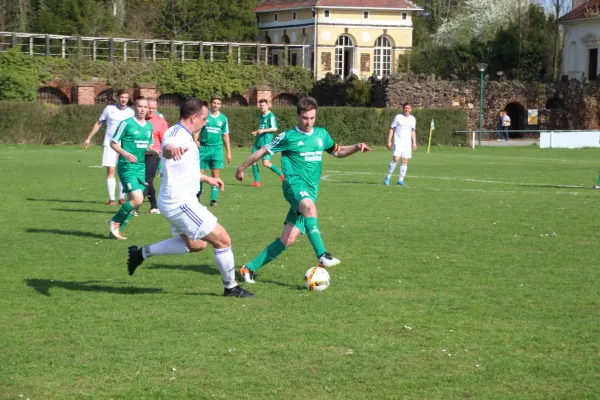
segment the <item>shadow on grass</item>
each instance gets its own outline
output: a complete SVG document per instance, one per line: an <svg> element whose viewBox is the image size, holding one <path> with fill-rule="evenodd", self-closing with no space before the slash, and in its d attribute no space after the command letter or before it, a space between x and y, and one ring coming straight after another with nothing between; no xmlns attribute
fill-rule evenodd
<svg viewBox="0 0 600 400"><path fill-rule="evenodd" d="M98 213L115 214L116 210L111 211L111 210L104 211L87 209L68 209L52 208L48 210L67 212L71 212L92 213Z"/></svg>
<svg viewBox="0 0 600 400"><path fill-rule="evenodd" d="M105 293L129 295L134 294L152 294L163 293L163 289L157 288L118 287L104 285L105 281L99 281L95 280L91 281L75 282L64 281L44 279L26 279L25 281L26 285L34 289L39 293L46 296L50 296L50 288L60 288L69 290L82 291L102 292ZM128 284L124 282L112 282L119 284Z"/></svg>
<svg viewBox="0 0 600 400"><path fill-rule="evenodd" d="M291 290L303 290L306 288L305 287L301 285L291 284L287 284L287 283L270 280L258 279L259 282L264 283L275 285L279 286L286 287Z"/></svg>
<svg viewBox="0 0 600 400"><path fill-rule="evenodd" d="M37 201L50 202L71 203L77 203L96 204L106 204L106 202L100 201L78 200L56 199L33 198L32 198L25 198L26 201Z"/></svg>
<svg viewBox="0 0 600 400"><path fill-rule="evenodd" d="M145 269L158 269L175 270L188 271L199 272L208 275L218 275L220 274L216 267L217 266L212 267L208 265L180 265L158 264L149 264Z"/></svg>
<svg viewBox="0 0 600 400"><path fill-rule="evenodd" d="M108 239L108 235L98 234L90 232L78 231L73 231L54 229L46 229L28 228L25 232L32 233L45 233L61 235L86 237L98 239Z"/></svg>

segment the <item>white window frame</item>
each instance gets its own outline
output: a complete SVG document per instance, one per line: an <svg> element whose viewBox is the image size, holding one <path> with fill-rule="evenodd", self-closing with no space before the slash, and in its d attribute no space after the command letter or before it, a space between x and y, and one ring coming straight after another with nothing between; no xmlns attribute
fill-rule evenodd
<svg viewBox="0 0 600 400"><path fill-rule="evenodd" d="M341 34L336 41L335 55L334 64L334 72L339 75L343 78L345 78L344 72L345 56L345 48L352 48L354 54L354 43L351 37L345 34ZM339 44L341 38L343 40L342 44Z"/></svg>
<svg viewBox="0 0 600 400"><path fill-rule="evenodd" d="M392 46L390 38L386 36L382 35L377 38L375 42L374 55L374 72L377 77L381 78L385 76L391 75L392 71Z"/></svg>

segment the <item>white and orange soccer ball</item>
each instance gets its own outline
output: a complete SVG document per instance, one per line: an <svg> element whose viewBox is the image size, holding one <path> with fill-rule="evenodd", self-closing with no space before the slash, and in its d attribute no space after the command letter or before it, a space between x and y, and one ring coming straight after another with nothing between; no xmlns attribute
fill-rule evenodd
<svg viewBox="0 0 600 400"><path fill-rule="evenodd" d="M306 288L312 291L323 291L329 287L330 281L330 277L328 273L325 268L319 267L312 267L306 272L304 276L304 280Z"/></svg>

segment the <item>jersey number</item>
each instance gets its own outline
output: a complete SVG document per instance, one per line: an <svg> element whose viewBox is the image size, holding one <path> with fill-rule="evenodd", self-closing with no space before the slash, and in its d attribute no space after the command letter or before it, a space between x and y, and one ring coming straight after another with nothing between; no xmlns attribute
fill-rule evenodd
<svg viewBox="0 0 600 400"><path fill-rule="evenodd" d="M309 193L306 191L301 191L298 193L300 197L309 197Z"/></svg>

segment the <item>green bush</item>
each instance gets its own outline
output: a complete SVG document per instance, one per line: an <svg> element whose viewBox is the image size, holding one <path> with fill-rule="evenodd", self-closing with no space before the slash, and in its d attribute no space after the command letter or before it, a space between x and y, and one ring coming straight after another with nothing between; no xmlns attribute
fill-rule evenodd
<svg viewBox="0 0 600 400"><path fill-rule="evenodd" d="M35 63L31 57L22 54L16 49L11 49L8 51L0 54L0 100L35 101L37 97L37 90L41 79L49 80L49 75L43 70L38 69Z"/></svg>
<svg viewBox="0 0 600 400"><path fill-rule="evenodd" d="M73 144L82 143L103 110L103 105L85 106L77 105L57 106L31 103L0 101L0 143ZM318 116L318 125L327 128L336 142L343 144L366 142L370 145L381 146L386 144L390 123L401 110L395 109L355 108L349 107L321 107ZM432 139L432 145L459 145L466 144L466 136L453 134L455 130L463 130L467 128L467 116L464 111L455 109L419 109L414 112L417 122L417 138L420 145L427 144L431 119L435 119L435 128ZM223 108L223 113L229 118L232 146L250 147L254 141L250 132L258 127L259 109L254 107ZM278 125L281 131L292 128L296 125L295 107L285 107L272 109L278 120ZM175 123L179 116L178 110L173 108L165 108L160 110L165 116L170 125ZM102 145L104 129L94 137L94 144Z"/></svg>

